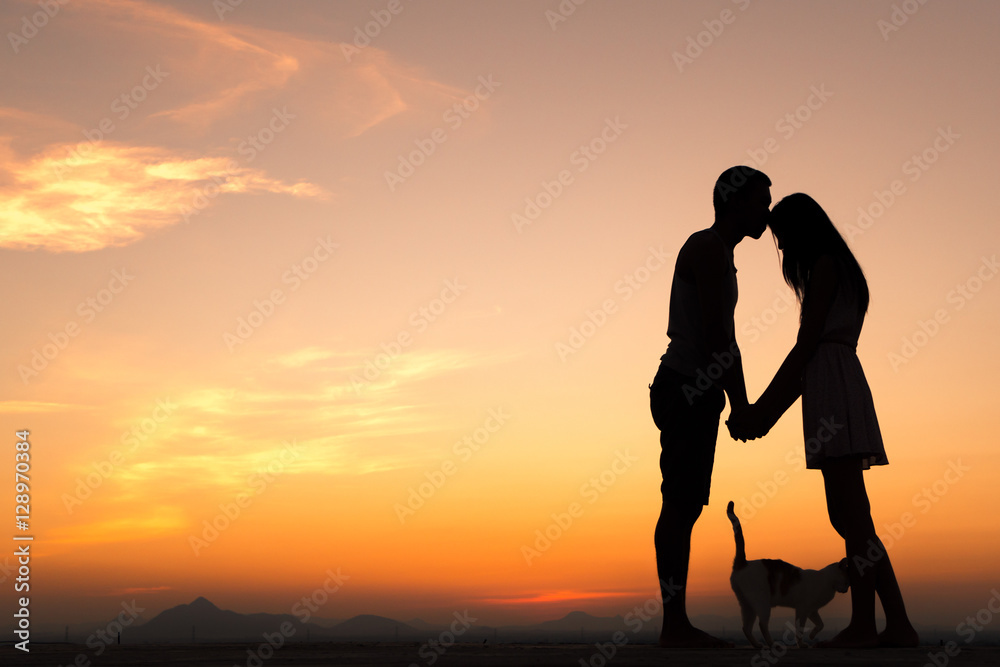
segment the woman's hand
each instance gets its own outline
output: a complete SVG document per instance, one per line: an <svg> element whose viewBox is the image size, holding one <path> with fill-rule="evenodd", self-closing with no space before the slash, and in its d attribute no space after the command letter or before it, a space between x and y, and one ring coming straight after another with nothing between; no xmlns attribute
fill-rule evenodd
<svg viewBox="0 0 1000 667"><path fill-rule="evenodd" d="M737 407L732 410L729 419L725 422L733 439L743 441L752 440L765 436L770 429L770 425L760 409L756 404L751 404L745 407Z"/></svg>

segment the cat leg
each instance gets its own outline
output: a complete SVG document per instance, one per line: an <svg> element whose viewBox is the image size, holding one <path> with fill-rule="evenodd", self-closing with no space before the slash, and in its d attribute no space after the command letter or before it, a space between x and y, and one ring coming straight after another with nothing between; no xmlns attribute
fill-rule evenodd
<svg viewBox="0 0 1000 667"><path fill-rule="evenodd" d="M817 610L810 614L808 618L815 624L809 635L809 639L814 639L824 626L823 622Z"/></svg>
<svg viewBox="0 0 1000 667"><path fill-rule="evenodd" d="M807 612L796 610L795 619L795 638L797 647L801 649L803 643L805 623L807 619Z"/></svg>
<svg viewBox="0 0 1000 667"><path fill-rule="evenodd" d="M759 615L759 626L765 641L765 645L769 647L773 646L774 642L771 637L769 630L770 609L762 610Z"/></svg>
<svg viewBox="0 0 1000 667"><path fill-rule="evenodd" d="M753 625L756 618L755 612L748 606L741 607L742 622L743 620L742 628L745 635L753 648L761 648L761 644L757 641L753 635Z"/></svg>

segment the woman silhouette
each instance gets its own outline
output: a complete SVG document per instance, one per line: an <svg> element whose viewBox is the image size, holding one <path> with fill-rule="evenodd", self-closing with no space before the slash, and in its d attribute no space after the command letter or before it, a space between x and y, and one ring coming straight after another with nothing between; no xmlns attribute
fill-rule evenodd
<svg viewBox="0 0 1000 667"><path fill-rule="evenodd" d="M785 280L794 291L801 306L800 326L796 342L758 402L731 416L727 423L734 438L744 440L763 436L801 394L807 468L822 470L830 521L845 543L851 587L852 618L848 626L832 639L819 645L828 647L917 646L918 637L907 616L902 596L886 550L875 532L862 470L888 463L869 387L855 351L870 297L863 270L823 209L810 196L799 193L786 197L773 207L768 222L782 255L782 270ZM876 630L874 598L877 592L885 613L886 627L880 635Z"/></svg>

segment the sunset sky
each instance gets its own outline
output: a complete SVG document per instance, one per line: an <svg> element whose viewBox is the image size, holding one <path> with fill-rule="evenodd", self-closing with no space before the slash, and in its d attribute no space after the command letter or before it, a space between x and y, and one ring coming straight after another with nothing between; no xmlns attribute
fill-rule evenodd
<svg viewBox="0 0 1000 667"><path fill-rule="evenodd" d="M484 624L540 621L580 609L599 616L623 613L657 594L652 534L659 507L658 433L649 415L648 388L663 352L672 266L684 238L712 223L711 189L717 174L735 163L756 166L771 176L773 201L800 190L814 196L844 233L869 278L872 300L858 351L873 392L890 465L865 473L877 529L888 545L913 622L949 628L983 607L999 583L1000 517L996 510L1000 236L996 214L1000 3L991 2L711 0L707 2L390 0L329 2L71 0L48 17L36 2L0 3L0 273L5 324L0 356L0 417L12 472L15 430L31 431L32 618L50 626L107 618L132 598L153 614L201 596L233 611L285 613L338 570L349 578L318 614L336 619L365 614L439 622L466 608ZM828 523L820 472L803 470L801 412L797 402L764 440L745 444L720 433L710 502L695 530L689 596L691 614L738 615L729 581L734 541L724 507L734 499L746 532L748 554L817 569L843 557L843 544ZM735 318L751 401L761 393L794 341L798 315L769 232L736 248L740 296ZM13 599L12 556L0 556L3 599ZM4 506L14 513L13 484L4 482ZM846 595L831 614L848 615Z"/></svg>

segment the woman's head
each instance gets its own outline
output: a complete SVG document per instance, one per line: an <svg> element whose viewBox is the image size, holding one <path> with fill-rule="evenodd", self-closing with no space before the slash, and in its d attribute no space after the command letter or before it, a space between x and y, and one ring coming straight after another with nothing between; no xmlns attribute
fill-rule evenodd
<svg viewBox="0 0 1000 667"><path fill-rule="evenodd" d="M768 224L781 250L787 254L790 253L804 257L811 257L813 261L825 251L829 252L830 247L836 244L836 239L843 241L827 214L813 198L803 193L797 193L785 197L774 206L768 220Z"/></svg>
<svg viewBox="0 0 1000 667"><path fill-rule="evenodd" d="M866 312L869 299L867 284L862 270L843 238L821 206L811 196L801 193L796 193L783 198L772 209L768 222L782 255L782 271L786 281L802 303L806 296L805 291L810 273L818 257L827 254L840 258L847 271L846 278L856 287L860 312Z"/></svg>

